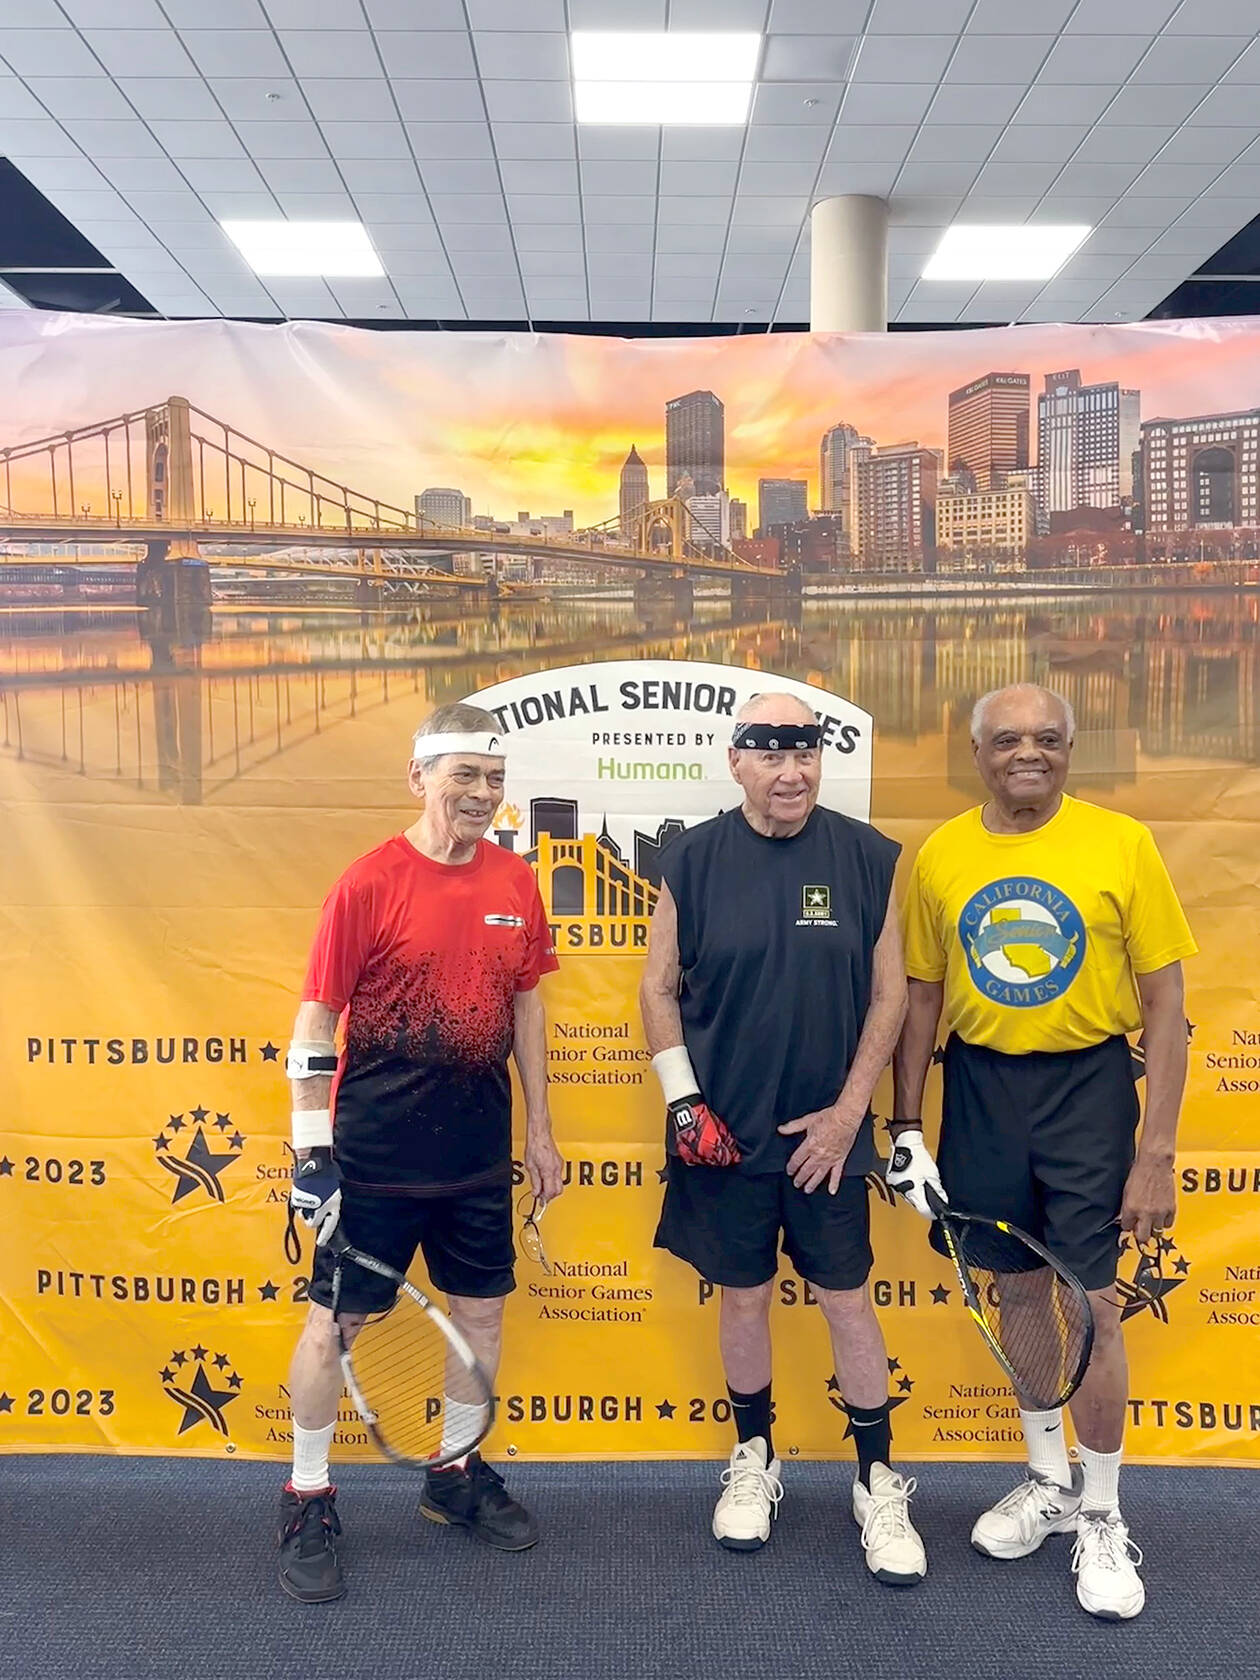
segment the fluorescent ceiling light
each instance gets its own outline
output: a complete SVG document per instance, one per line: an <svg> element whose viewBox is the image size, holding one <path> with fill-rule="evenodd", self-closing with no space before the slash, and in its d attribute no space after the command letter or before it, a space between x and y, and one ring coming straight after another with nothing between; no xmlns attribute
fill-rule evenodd
<svg viewBox="0 0 1260 1680"><path fill-rule="evenodd" d="M626 32L574 31L570 36L577 121L587 123L699 125L741 125L747 121L762 37L750 32Z"/></svg>
<svg viewBox="0 0 1260 1680"><path fill-rule="evenodd" d="M358 222L226 220L219 224L258 275L275 277L380 277L385 271L364 227Z"/></svg>
<svg viewBox="0 0 1260 1680"><path fill-rule="evenodd" d="M959 225L950 226L923 270L923 280L1042 280L1051 278L1093 231L1088 225Z"/></svg>

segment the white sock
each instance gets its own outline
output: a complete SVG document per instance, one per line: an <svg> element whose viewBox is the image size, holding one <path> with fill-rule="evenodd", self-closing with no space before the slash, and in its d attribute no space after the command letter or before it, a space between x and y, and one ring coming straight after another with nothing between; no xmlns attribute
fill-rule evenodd
<svg viewBox="0 0 1260 1680"><path fill-rule="evenodd" d="M469 1404L444 1395L444 1419L440 1455L444 1458L453 1453L462 1455L450 1461L461 1466L466 1460L468 1452L480 1437L485 1425L487 1407L483 1404Z"/></svg>
<svg viewBox="0 0 1260 1680"><path fill-rule="evenodd" d="M330 1485L329 1455L332 1439L336 1426L335 1421L322 1429L306 1429L294 1423L293 1428L294 1451L291 1484L295 1491L308 1494L321 1492Z"/></svg>
<svg viewBox="0 0 1260 1680"><path fill-rule="evenodd" d="M1034 1475L1050 1481L1063 1488L1070 1488L1072 1477L1067 1452L1062 1410L1028 1411L1021 1408L1020 1413L1026 1441L1029 1466Z"/></svg>
<svg viewBox="0 0 1260 1680"><path fill-rule="evenodd" d="M1081 1458L1084 1477L1082 1499L1083 1509L1108 1515L1119 1513L1118 1484L1123 1449L1112 1452L1099 1452L1081 1445L1077 1447Z"/></svg>

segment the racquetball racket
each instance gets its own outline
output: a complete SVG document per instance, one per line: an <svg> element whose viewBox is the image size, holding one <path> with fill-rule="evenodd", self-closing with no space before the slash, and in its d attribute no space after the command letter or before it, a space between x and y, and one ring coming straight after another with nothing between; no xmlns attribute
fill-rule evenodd
<svg viewBox="0 0 1260 1680"><path fill-rule="evenodd" d="M1094 1315L1082 1283L1038 1241L1008 1222L957 1211L927 1186L925 1192L946 1250L955 1267L967 1307L995 1358L1009 1377L1022 1405L1029 1410L1053 1410L1065 1404L1078 1389L1089 1363L1094 1337Z"/></svg>
<svg viewBox="0 0 1260 1680"><path fill-rule="evenodd" d="M380 1452L396 1463L433 1469L463 1457L485 1437L493 1423L494 1403L491 1386L471 1347L451 1319L395 1268L352 1246L337 1229L326 1245L336 1258L331 1308L338 1331L340 1361L346 1388ZM344 1272L355 1265L388 1280L397 1291L392 1306L357 1323L345 1321L339 1309Z"/></svg>

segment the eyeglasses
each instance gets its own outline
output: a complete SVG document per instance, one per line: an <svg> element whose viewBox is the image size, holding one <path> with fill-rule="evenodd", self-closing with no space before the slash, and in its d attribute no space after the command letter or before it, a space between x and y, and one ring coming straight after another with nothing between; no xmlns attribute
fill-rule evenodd
<svg viewBox="0 0 1260 1680"><path fill-rule="evenodd" d="M547 1205L545 1199L528 1192L517 1204L517 1210L523 1220L521 1245L526 1256L541 1267L544 1275L552 1276L552 1268L543 1249L538 1223Z"/></svg>

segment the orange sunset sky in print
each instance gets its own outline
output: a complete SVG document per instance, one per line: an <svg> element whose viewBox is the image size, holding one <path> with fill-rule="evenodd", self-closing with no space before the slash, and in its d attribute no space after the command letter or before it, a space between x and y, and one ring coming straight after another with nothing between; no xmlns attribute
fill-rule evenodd
<svg viewBox="0 0 1260 1680"><path fill-rule="evenodd" d="M1033 384L1032 439L1035 454L1035 399L1047 372L1078 367L1085 382L1116 380L1141 392L1141 417L1209 414L1260 406L1260 324L1247 319L1098 327L1035 326L967 332L840 337L789 335L638 341L587 337L380 332L304 323L272 328L225 322L150 323L14 313L0 322L0 448L182 396L235 429L357 491L408 509L426 486L454 486L472 497L474 511L504 518L572 509L580 526L616 515L619 470L632 443L648 464L653 495L664 494L664 402L693 389L712 389L726 406L726 487L755 510L760 476L807 478L810 506L818 506L819 442L827 427L845 420L883 445L914 439L927 446L945 446L948 392L989 371L1027 372ZM14 473L13 506L22 509L21 474Z"/></svg>

